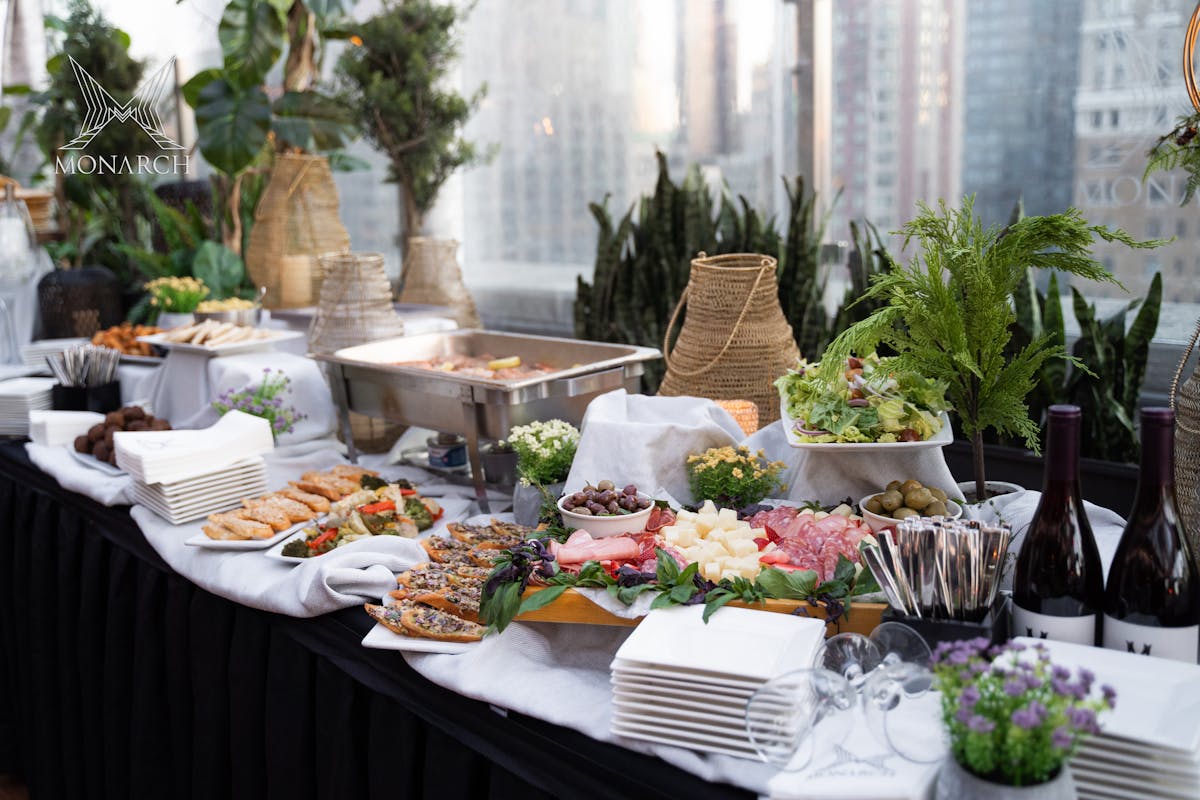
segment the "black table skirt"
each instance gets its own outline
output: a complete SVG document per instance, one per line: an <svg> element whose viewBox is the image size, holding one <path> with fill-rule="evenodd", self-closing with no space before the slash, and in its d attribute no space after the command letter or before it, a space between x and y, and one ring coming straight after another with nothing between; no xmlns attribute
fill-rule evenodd
<svg viewBox="0 0 1200 800"><path fill-rule="evenodd" d="M34 800L45 798L231 798L297 800L430 798L744 798L750 794L723 784L710 784L657 760L523 715L505 715L426 681L395 653L366 650L359 645L371 621L357 608L306 621L252 610L206 592L170 570L150 547L124 508L106 508L62 488L28 462L22 445L7 441L0 449L0 768L24 777Z"/></svg>

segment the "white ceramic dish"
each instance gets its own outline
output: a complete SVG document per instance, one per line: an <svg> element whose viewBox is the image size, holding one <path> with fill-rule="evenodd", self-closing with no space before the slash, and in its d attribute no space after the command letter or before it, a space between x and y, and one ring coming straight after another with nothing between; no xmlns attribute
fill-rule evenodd
<svg viewBox="0 0 1200 800"><path fill-rule="evenodd" d="M166 341L166 333L136 337L141 341L170 350L218 356L249 352L270 348L279 342L296 339L305 336L304 332L299 331L270 329L267 336L212 346Z"/></svg>
<svg viewBox="0 0 1200 800"><path fill-rule="evenodd" d="M893 527L900 521L891 517L871 512L865 508L866 501L882 492L875 492L861 499L857 505L860 514L872 532L878 532L886 528ZM948 499L945 504L948 512L945 516L950 519L957 519L961 517L963 512L962 506L957 502Z"/></svg>
<svg viewBox="0 0 1200 800"><path fill-rule="evenodd" d="M651 500L651 505L634 513L600 516L584 515L565 510L564 505L566 494L559 499L557 505L567 527L585 530L594 538L604 538L629 533L637 533L644 530L646 522L654 508L653 499L639 491L638 498Z"/></svg>
<svg viewBox="0 0 1200 800"><path fill-rule="evenodd" d="M367 648L407 652L445 654L461 654L479 646L480 642L449 642L399 635L377 622L362 640L362 645ZM391 598L384 597L381 604L386 605Z"/></svg>
<svg viewBox="0 0 1200 800"><path fill-rule="evenodd" d="M264 539L232 540L216 540L210 538L202 532L191 537L185 541L185 545L214 550L234 551L262 550L272 546L283 540L291 537L308 525L314 524L314 519L306 522L300 522L285 530L277 533L272 537Z"/></svg>
<svg viewBox="0 0 1200 800"><path fill-rule="evenodd" d="M655 663L639 662L617 658L610 664L614 675L629 676L638 675L648 677L656 677L681 681L692 681L732 688L753 690L762 686L764 681L739 675L675 667Z"/></svg>
<svg viewBox="0 0 1200 800"><path fill-rule="evenodd" d="M942 412L939 417L942 424L941 429L931 438L924 441L884 443L808 443L802 442L794 430L795 419L784 414L779 421L783 425L788 443L795 448L818 451L853 452L904 452L910 450L933 447L944 447L953 441L953 433L947 412Z"/></svg>
<svg viewBox="0 0 1200 800"><path fill-rule="evenodd" d="M118 477L127 475L128 474L116 466L100 460L91 455L78 452L73 447L69 447L68 451L74 460L87 467L113 477Z"/></svg>
<svg viewBox="0 0 1200 800"><path fill-rule="evenodd" d="M756 750L744 739L738 739L731 735L727 736L689 735L684 731L675 731L651 724L638 725L614 719L611 728L612 732L622 736L688 749L717 753L742 758L757 759Z"/></svg>
<svg viewBox="0 0 1200 800"><path fill-rule="evenodd" d="M725 683L707 682L689 679L678 679L670 677L657 677L642 673L613 672L612 686L642 691L656 691L660 689L688 690L701 691L743 701L749 698L757 688L734 686Z"/></svg>
<svg viewBox="0 0 1200 800"><path fill-rule="evenodd" d="M739 714L745 709L746 698L742 696L730 696L701 691L698 686L695 690L664 686L646 686L631 682L612 682L614 697L626 697L636 700L650 699L660 702L677 705L690 704L694 706L698 704L716 710L734 710Z"/></svg>

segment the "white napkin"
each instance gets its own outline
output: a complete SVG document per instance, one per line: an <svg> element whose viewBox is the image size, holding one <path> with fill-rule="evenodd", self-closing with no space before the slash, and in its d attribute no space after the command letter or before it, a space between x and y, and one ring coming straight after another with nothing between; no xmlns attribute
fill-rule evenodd
<svg viewBox="0 0 1200 800"><path fill-rule="evenodd" d="M711 448L736 444L742 437L741 429L730 415L710 400L690 397L655 397L629 394L623 389L601 395L591 401L583 420L579 447L566 484L567 491L574 491L590 481L613 479L643 487L662 487L683 502L692 502L685 466L686 456Z"/></svg>
<svg viewBox="0 0 1200 800"><path fill-rule="evenodd" d="M113 476L87 466L75 458L68 447L49 447L30 442L25 445L30 460L43 471L55 478L63 488L84 495L105 506L124 505L132 502L128 491L132 479L127 475Z"/></svg>

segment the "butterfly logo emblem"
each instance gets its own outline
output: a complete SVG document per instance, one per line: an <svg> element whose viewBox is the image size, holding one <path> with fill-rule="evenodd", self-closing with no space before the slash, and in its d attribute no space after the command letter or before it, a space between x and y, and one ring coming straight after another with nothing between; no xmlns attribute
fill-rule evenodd
<svg viewBox="0 0 1200 800"><path fill-rule="evenodd" d="M176 58L172 57L138 87L128 102L121 104L74 59L70 57L70 63L80 87L84 102L85 114L80 133L60 149L67 150L83 150L109 124L115 119L122 123L132 120L149 135L160 149L181 151L187 149L166 135L157 108L174 75L173 68Z"/></svg>

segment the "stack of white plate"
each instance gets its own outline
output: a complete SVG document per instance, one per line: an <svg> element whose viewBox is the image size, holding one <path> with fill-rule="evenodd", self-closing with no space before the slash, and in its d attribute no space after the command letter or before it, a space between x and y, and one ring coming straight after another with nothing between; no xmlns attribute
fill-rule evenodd
<svg viewBox="0 0 1200 800"><path fill-rule="evenodd" d="M212 513L240 507L242 498L263 494L267 488L267 477L264 459L257 456L239 461L218 471L168 483L146 484L136 480L131 483L131 490L135 502L145 506L175 525L204 518Z"/></svg>
<svg viewBox="0 0 1200 800"><path fill-rule="evenodd" d="M610 667L614 698L611 732L621 736L696 750L758 759L745 727L746 702L770 678L811 664L812 656L824 637L824 620L738 608L722 608L704 624L701 605L652 610L619 649Z"/></svg>
<svg viewBox="0 0 1200 800"><path fill-rule="evenodd" d="M51 378L23 377L0 382L0 435L12 435L23 436L29 433L29 415L31 411L49 409L51 405L51 388L57 382Z"/></svg>
<svg viewBox="0 0 1200 800"><path fill-rule="evenodd" d="M144 484L170 484L223 472L233 464L271 451L275 447L270 424L266 419L236 411L230 411L208 429L134 432L116 432L114 438L117 466Z"/></svg>
<svg viewBox="0 0 1200 800"><path fill-rule="evenodd" d="M1071 765L1079 797L1100 800L1123 800L1130 797L1192 800L1200 796L1200 666L1142 655L1045 640L1054 664L1087 668L1096 675L1097 684L1110 684L1117 692L1116 709L1101 715L1102 733L1086 741ZM1032 646L1035 639L1019 639Z"/></svg>
<svg viewBox="0 0 1200 800"><path fill-rule="evenodd" d="M89 343L89 338L64 338L34 341L21 347L22 362L27 366L36 368L47 373L49 369L46 360L47 356L63 352L67 348Z"/></svg>

